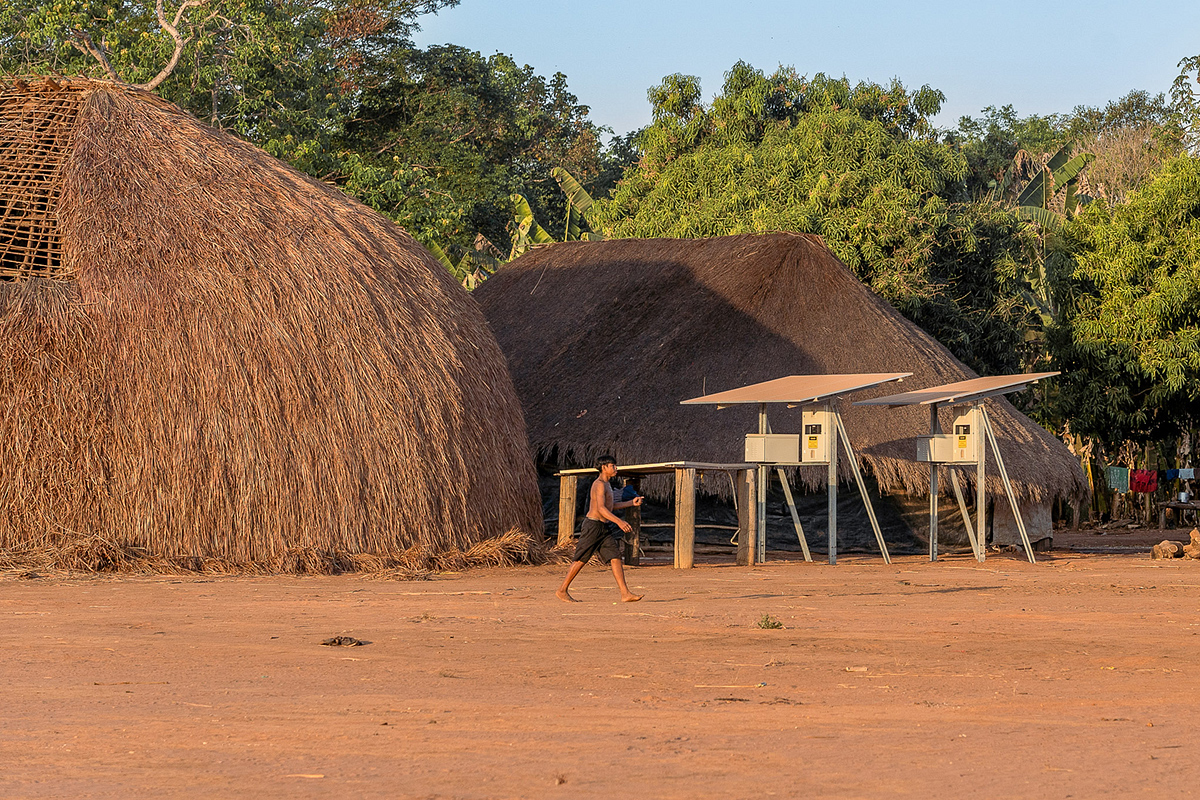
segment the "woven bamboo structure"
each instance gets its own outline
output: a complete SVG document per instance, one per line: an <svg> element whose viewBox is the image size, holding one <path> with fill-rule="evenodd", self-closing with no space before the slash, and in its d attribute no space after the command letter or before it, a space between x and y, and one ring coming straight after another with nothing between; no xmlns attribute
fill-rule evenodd
<svg viewBox="0 0 1200 800"><path fill-rule="evenodd" d="M463 552L494 537L541 534L540 502L522 416L503 357L477 306L430 254L401 229L368 208L147 93L102 82L72 80L0 83L0 547L9 552L98 541L172 563L218 562L232 568L300 570L315 563L382 564L411 550Z"/></svg>
<svg viewBox="0 0 1200 800"><path fill-rule="evenodd" d="M793 374L913 372L903 385L890 384L846 398L839 406L855 449L883 492L928 495L928 465L914 462L916 436L929 433L927 408L892 410L851 406L854 400L976 377L944 347L860 283L816 235L766 234L689 240L662 239L567 243L538 247L501 270L475 293L508 359L536 456L544 463L561 466L589 465L596 454L607 451L626 464L683 459L712 462L742 461L744 434L758 431L755 407L680 407L681 400ZM1057 439L1001 398L987 402L1005 460L1023 502L1046 503L1057 497L1078 498L1087 492L1079 463ZM774 431L800 432L800 410L774 406L770 413ZM814 488L825 484L825 467L800 468L800 481ZM989 469L989 493L999 497L1004 491L993 463ZM647 484L650 494L669 492L667 484ZM708 489L727 496L729 487L718 481ZM850 480L849 464L841 459L842 480ZM943 430L950 430L950 410L943 411Z"/></svg>

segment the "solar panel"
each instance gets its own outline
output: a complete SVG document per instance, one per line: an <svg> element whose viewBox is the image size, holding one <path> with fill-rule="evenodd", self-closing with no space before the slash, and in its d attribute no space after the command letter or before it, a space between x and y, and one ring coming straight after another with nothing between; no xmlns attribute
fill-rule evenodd
<svg viewBox="0 0 1200 800"><path fill-rule="evenodd" d="M872 373L859 374L793 375L726 391L681 401L681 404L717 404L724 405L741 404L786 403L797 404L808 403L908 377L913 373Z"/></svg>
<svg viewBox="0 0 1200 800"><path fill-rule="evenodd" d="M1059 372L1046 372L1011 375L983 377L924 389L858 401L854 405L892 406L929 405L947 403L966 403L1019 390L1042 379L1059 375Z"/></svg>

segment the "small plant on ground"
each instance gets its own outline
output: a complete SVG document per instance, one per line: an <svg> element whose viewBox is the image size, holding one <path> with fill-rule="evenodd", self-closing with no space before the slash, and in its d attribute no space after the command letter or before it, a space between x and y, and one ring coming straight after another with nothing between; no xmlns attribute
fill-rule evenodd
<svg viewBox="0 0 1200 800"><path fill-rule="evenodd" d="M763 614L761 618L757 621L756 626L761 629L782 629L784 624L769 614Z"/></svg>

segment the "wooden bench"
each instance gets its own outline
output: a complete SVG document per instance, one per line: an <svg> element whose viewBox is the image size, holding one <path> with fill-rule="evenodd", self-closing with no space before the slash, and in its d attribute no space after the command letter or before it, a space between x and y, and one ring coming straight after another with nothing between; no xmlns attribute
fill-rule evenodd
<svg viewBox="0 0 1200 800"><path fill-rule="evenodd" d="M1177 512L1175 515L1179 522L1186 524L1186 513L1190 510L1193 514L1193 520L1194 524L1200 524L1200 502L1194 502L1183 503L1176 501L1168 501L1158 503L1159 513L1159 529L1167 529L1167 514L1168 510Z"/></svg>

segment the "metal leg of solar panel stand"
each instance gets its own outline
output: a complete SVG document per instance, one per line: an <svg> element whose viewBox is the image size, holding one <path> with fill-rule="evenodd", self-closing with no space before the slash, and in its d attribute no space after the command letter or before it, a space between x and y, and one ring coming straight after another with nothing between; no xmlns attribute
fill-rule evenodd
<svg viewBox="0 0 1200 800"><path fill-rule="evenodd" d="M982 563L986 558L986 538L987 534L986 519L986 441L980 439L976 477L976 529L978 533L978 544L977 559ZM982 405L978 405L979 418L982 419Z"/></svg>
<svg viewBox="0 0 1200 800"><path fill-rule="evenodd" d="M930 523L929 546L929 558L932 563L938 559L938 466L936 462L931 461L930 466ZM930 408L931 419L930 428L931 435L935 436L940 433L940 425L938 415L938 406L934 403Z"/></svg>
<svg viewBox="0 0 1200 800"><path fill-rule="evenodd" d="M996 441L990 419L985 408L981 407L981 414L984 424L984 428L997 462L998 467L1025 550L1027 556L1030 563L1036 563L1034 552L1021 516L1012 486Z"/></svg>
<svg viewBox="0 0 1200 800"><path fill-rule="evenodd" d="M828 540L829 562L832 566L837 563L837 502L838 480L837 470L838 450L836 437L829 448L830 456L828 467L827 479L828 517Z"/></svg>
<svg viewBox="0 0 1200 800"><path fill-rule="evenodd" d="M769 486L770 468L766 465L760 464L756 470L757 488L757 535L754 549L751 553L751 564L765 563L767 526L767 491ZM767 434L770 430L767 416L767 406L764 402L759 404L759 434Z"/></svg>
<svg viewBox="0 0 1200 800"><path fill-rule="evenodd" d="M836 426L847 455L849 462L885 563L890 564L890 557L883 537L855 455L849 438L841 418L840 413L835 410L833 414Z"/></svg>
<svg viewBox="0 0 1200 800"><path fill-rule="evenodd" d="M777 474L782 485L786 500L804 557L805 561L811 562L812 559L803 529L798 514L788 480L784 471L782 468L777 468Z"/></svg>
<svg viewBox="0 0 1200 800"><path fill-rule="evenodd" d="M958 478L957 470L953 468L949 470L952 483L962 518L972 549L973 553L977 559L981 561L980 552L969 514L966 506L964 496Z"/></svg>

